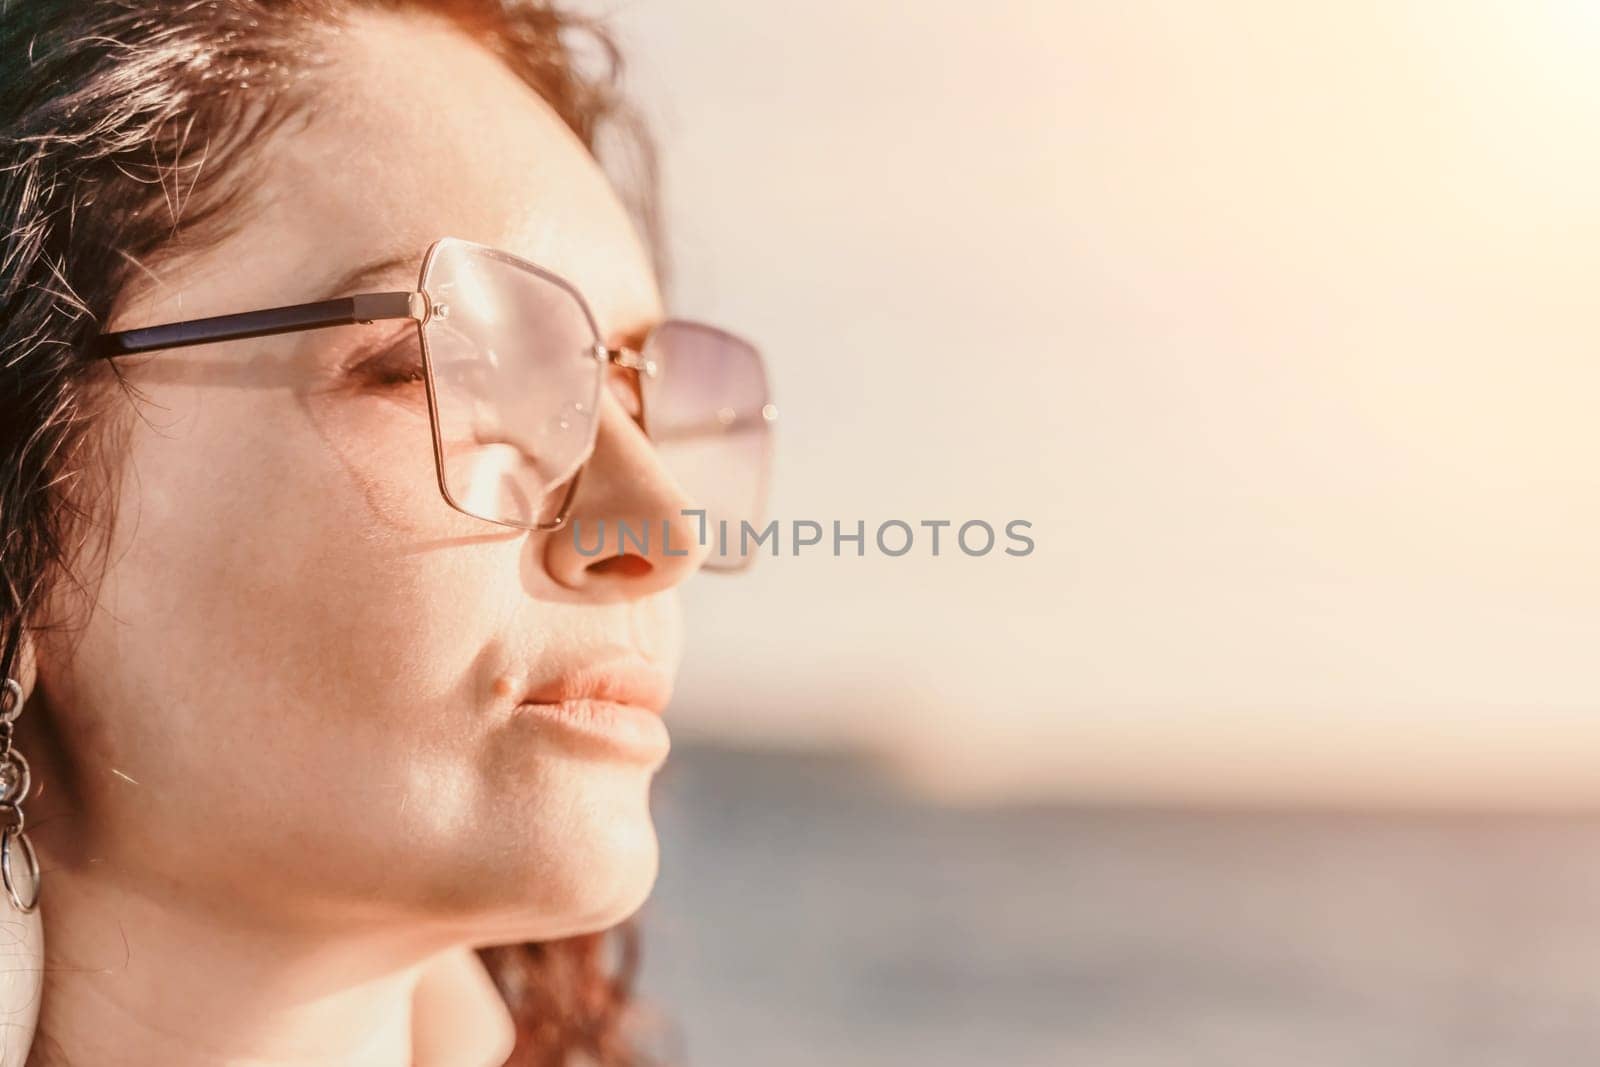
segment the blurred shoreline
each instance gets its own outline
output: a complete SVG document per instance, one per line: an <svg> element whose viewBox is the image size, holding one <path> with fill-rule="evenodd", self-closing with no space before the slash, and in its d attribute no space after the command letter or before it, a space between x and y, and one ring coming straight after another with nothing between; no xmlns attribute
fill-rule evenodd
<svg viewBox="0 0 1600 1067"><path fill-rule="evenodd" d="M1223 810L1060 804L939 806L909 795L870 751L768 750L680 742L654 795L664 854L658 889L645 909L645 994L680 1022L688 1062L704 1067L751 1063L943 1067L991 1061L1019 1065L1245 1064L1566 1065L1586 1061L1600 1035L1600 816Z"/></svg>

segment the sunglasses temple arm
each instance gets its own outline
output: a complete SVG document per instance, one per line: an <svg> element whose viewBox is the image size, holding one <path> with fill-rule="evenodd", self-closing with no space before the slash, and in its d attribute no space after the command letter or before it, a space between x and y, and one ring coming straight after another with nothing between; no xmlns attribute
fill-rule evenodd
<svg viewBox="0 0 1600 1067"><path fill-rule="evenodd" d="M380 320L425 319L427 312L427 299L421 292L391 292L365 294L230 315L211 317L100 335L93 344L92 355L104 358L225 341L289 333L342 325L365 324Z"/></svg>
<svg viewBox="0 0 1600 1067"><path fill-rule="evenodd" d="M730 421L724 421L713 416L691 423L680 423L658 428L652 426L648 433L651 439L658 442L698 438L713 438L725 432L770 426L772 420L768 416L758 413L739 413Z"/></svg>

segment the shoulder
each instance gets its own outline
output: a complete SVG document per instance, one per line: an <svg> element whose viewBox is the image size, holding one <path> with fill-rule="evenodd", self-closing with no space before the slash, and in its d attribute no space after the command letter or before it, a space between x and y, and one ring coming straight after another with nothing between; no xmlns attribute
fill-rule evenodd
<svg viewBox="0 0 1600 1067"><path fill-rule="evenodd" d="M42 925L39 910L23 915L0 895L0 964L0 1064L22 1064L27 1061L35 1033L39 1013L44 966Z"/></svg>

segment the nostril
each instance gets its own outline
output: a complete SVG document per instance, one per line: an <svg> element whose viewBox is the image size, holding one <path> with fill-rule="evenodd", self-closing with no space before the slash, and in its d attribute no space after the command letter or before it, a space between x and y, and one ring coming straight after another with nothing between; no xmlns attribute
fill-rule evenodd
<svg viewBox="0 0 1600 1067"><path fill-rule="evenodd" d="M588 571L597 574L614 574L624 577L641 577L650 573L654 567L645 557L629 554L611 556L588 565Z"/></svg>

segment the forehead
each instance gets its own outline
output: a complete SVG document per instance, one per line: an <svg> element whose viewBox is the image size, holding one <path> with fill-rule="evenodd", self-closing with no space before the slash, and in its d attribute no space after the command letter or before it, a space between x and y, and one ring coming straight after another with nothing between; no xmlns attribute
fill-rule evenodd
<svg viewBox="0 0 1600 1067"><path fill-rule="evenodd" d="M659 297L650 262L624 207L589 152L548 105L487 50L446 20L424 15L384 13L359 15L322 44L329 55L307 120L281 125L244 169L252 185L240 223L224 240L162 275L121 319L195 317L337 295L324 289L366 263L407 256L412 266L394 271L383 287L409 287L424 248L439 236L455 236L505 249L566 277L583 292L604 332L636 330L660 317Z"/></svg>

